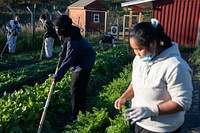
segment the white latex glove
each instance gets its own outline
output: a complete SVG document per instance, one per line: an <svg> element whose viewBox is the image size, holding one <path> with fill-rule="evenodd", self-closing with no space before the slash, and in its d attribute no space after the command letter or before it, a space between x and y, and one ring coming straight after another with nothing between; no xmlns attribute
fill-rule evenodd
<svg viewBox="0 0 200 133"><path fill-rule="evenodd" d="M135 124L134 123L143 119L145 119L152 116L158 116L159 114L159 110L157 106L158 105L153 105L155 106L143 107L136 107L130 108L126 110L125 111L126 120L128 121L131 120L131 124Z"/></svg>

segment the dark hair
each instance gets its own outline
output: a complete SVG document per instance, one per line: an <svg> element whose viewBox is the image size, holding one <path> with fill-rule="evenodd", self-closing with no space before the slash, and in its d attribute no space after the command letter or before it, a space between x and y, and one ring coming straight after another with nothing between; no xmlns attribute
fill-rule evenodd
<svg viewBox="0 0 200 133"><path fill-rule="evenodd" d="M156 41L158 45L164 48L168 48L172 45L171 43L171 39L164 33L164 29L163 28L159 23L156 28L152 26L151 22L141 22L143 23L139 23L134 26L130 37L132 37L140 44L145 47L149 49L150 48L150 44L154 41Z"/></svg>
<svg viewBox="0 0 200 133"><path fill-rule="evenodd" d="M67 29L72 26L72 19L67 15L62 15L58 17L55 21L55 26L56 26Z"/></svg>
<svg viewBox="0 0 200 133"><path fill-rule="evenodd" d="M40 19L42 19L46 20L46 15L42 14L40 15Z"/></svg>

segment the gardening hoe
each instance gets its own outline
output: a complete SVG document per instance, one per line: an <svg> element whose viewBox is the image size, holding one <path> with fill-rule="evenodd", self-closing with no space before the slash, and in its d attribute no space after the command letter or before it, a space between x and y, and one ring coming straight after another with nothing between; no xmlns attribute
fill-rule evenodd
<svg viewBox="0 0 200 133"><path fill-rule="evenodd" d="M0 56L2 57L3 54L7 46L8 42L7 41L2 51Z"/></svg>
<svg viewBox="0 0 200 133"><path fill-rule="evenodd" d="M0 55L2 57L3 54L11 38L12 34L11 34L4 47Z"/></svg>
<svg viewBox="0 0 200 133"><path fill-rule="evenodd" d="M38 129L37 133L40 133L41 132L44 121L48 106L49 106L50 98L51 100L51 95L52 95L55 84L55 82L52 82L49 93L48 92L48 97L46 101L46 102L42 115ZM55 73L56 74L58 70L60 64L63 59L64 58L60 57L56 68Z"/></svg>
<svg viewBox="0 0 200 133"><path fill-rule="evenodd" d="M42 60L43 52L45 41L43 39L42 47L40 55L40 60Z"/></svg>
<svg viewBox="0 0 200 133"><path fill-rule="evenodd" d="M46 101L46 102L42 115L38 129L37 133L40 133L41 132L45 117L48 106L51 98L52 92L53 94L53 89L55 85L55 82L52 81L52 82L48 96L47 100ZM61 63L64 59L64 56L61 56L64 54L61 54L61 55L58 62L55 72L55 74L56 74ZM63 50L62 53L64 52Z"/></svg>
<svg viewBox="0 0 200 133"><path fill-rule="evenodd" d="M49 104L51 97L55 84L55 82L52 82L49 93L48 92L48 97L46 101L46 102L42 115L39 126L37 132L38 133L40 133L41 132L44 121L48 106L49 106Z"/></svg>

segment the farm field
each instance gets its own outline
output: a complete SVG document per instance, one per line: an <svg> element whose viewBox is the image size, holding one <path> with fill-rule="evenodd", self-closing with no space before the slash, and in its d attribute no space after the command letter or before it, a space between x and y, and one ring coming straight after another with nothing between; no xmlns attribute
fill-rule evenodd
<svg viewBox="0 0 200 133"><path fill-rule="evenodd" d="M131 80L131 63L133 58L130 54L130 52L126 45L120 44L115 45L114 48L101 51L99 46L95 45L97 38L93 39L90 39L97 54L97 59L91 74L87 92L87 111L84 115L80 112L76 123L74 123L69 120L69 116L71 108L69 87L70 81L70 70L65 76L55 87L46 116L43 127L42 132L55 133L55 132L74 133L92 133L96 132L101 133L118 133L131 132L132 128L129 122L124 121L123 110L129 106L128 102L122 111L117 111L113 105L115 100L124 92ZM60 46L55 45L53 55L55 56L50 60L45 59L39 60L40 54L40 50L26 51L11 56L5 53L0 59L0 128L0 133L14 132L21 133L25 132L36 133L39 123L48 94L51 85L51 81L58 62L58 55L61 49ZM184 53L186 60L196 67L192 67L195 71L194 76L195 80L199 81L200 52L199 48L195 51L191 52L191 49L180 49ZM193 112L195 106L199 109L199 99L195 99L198 103L193 103L192 107L186 115L186 121L183 129L183 133L196 130L197 125L191 124L191 121L197 121L194 116L200 116L198 111ZM190 52L189 56L186 52Z"/></svg>
<svg viewBox="0 0 200 133"><path fill-rule="evenodd" d="M85 115L81 113L78 115L78 119L76 123L71 123L68 119L68 114L70 114L71 105L70 100L69 84L70 78L70 70L60 82L56 84L46 116L43 127L42 132L112 132L116 131L121 132L129 130L129 123L124 121L123 115L119 111L115 110L113 104L116 99L126 88L130 81L131 69L131 64L132 58L128 55L126 46L120 44L106 51L101 51L94 47L97 54L97 59L91 74L87 92L87 111ZM38 127L43 108L46 101L51 82L52 77L56 67L58 59L57 55L59 52L59 48L55 47L54 53L55 57L50 60L42 59L44 60L38 60L40 52L38 51L27 53L16 54L11 57L7 55L1 59L0 84L0 92L1 96L0 101L0 132L36 132Z"/></svg>
<svg viewBox="0 0 200 133"><path fill-rule="evenodd" d="M0 82L1 80L0 87L0 94L1 96L4 91L11 92L13 87L14 86L15 86L14 90L19 89L21 88L23 84L34 85L35 82L39 82L40 83L45 80L43 79L48 77L48 73L52 73L54 71L57 60L57 59L55 56L52 60L48 60L42 59L44 60L39 60L40 53L37 51L35 52L18 54L13 56L9 55L6 55L0 58ZM54 55L58 55L59 49L61 48L55 47L54 50Z"/></svg>
<svg viewBox="0 0 200 133"><path fill-rule="evenodd" d="M42 115L58 60L60 51L60 40L57 38L54 45L53 58L49 60L45 59L39 60L41 46L43 39L43 31L42 26L38 19L40 14L50 12L54 20L59 13L55 11L68 13L67 6L77 1L73 0L64 1L64 0L57 1L47 0L42 1L38 0L30 1L18 0L11 1L5 0L0 2L0 15L2 19L0 19L0 49L1 51L6 43L6 37L5 26L8 21L12 18L12 14L6 5L10 5L16 14L20 15L23 32L19 34L18 39L16 53L15 55L8 55L6 50L4 55L0 59L0 133L33 133L37 132L40 120ZM97 56L96 62L91 74L87 92L87 113L80 112L76 122L70 121L71 108L70 87L70 70L63 79L55 85L54 89L42 129L42 133L133 133L133 127L130 123L124 120L124 111L131 103L126 103L121 112L114 108L114 101L122 94L129 84L131 80L132 66L133 55L129 55L132 51L126 45L122 44L123 35L122 31L123 23L123 16L130 13L128 9L122 8L121 4L125 0L117 0L113 1L107 0L99 0L109 7L108 31L110 34L111 26L119 25L119 40L116 39L114 48L101 51L99 46L97 46L101 37L100 32L88 33L88 39L92 45L96 52ZM200 133L200 49L188 48L189 44L180 44L181 55L189 64L194 72L193 81L193 99L191 107L186 113L185 121L181 133ZM144 21L149 21L152 16L154 9L147 8L143 13L144 17ZM33 17L26 7L33 9L34 3L36 7ZM32 27L32 19L34 19L36 28L34 34ZM128 40L128 32L125 32L125 36ZM157 17L161 16L166 13L159 13ZM181 22L184 17L180 17L178 22ZM164 20L163 24L165 25L168 20ZM189 22L182 24L186 27ZM185 31L184 26L180 31ZM138 15L137 11L132 14ZM172 16L178 16L181 14L180 13ZM188 7L193 4L187 4ZM189 12L183 12L184 15ZM192 32L191 38L194 36ZM187 40L186 36L183 40Z"/></svg>

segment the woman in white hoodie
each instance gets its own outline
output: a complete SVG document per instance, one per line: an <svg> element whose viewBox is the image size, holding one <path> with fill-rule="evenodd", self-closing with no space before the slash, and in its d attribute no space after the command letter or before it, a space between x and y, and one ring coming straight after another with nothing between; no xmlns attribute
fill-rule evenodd
<svg viewBox="0 0 200 133"><path fill-rule="evenodd" d="M157 132L166 133L179 133L182 125L184 122L184 118L185 112L189 109L192 102L192 92L193 88L192 83L192 71L189 66L181 57L177 44L171 41L171 40L164 32L163 28L156 19L152 19L151 22L145 22L137 24L134 28L131 34L130 39L130 44L136 56L133 61L132 70L132 80L129 86L125 92L116 100L114 104L115 108L121 110L122 106L128 100L132 99L132 106L125 111L126 120L130 120L132 124L135 124L135 133L153 133Z"/></svg>

